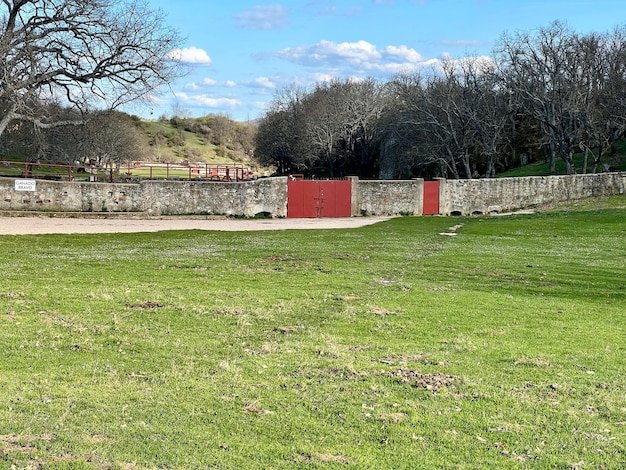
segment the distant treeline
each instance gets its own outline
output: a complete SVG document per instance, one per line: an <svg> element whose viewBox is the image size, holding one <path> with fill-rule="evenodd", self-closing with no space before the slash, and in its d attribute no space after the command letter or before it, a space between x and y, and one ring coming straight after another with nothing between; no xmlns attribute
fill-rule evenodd
<svg viewBox="0 0 626 470"><path fill-rule="evenodd" d="M494 176L498 173L540 158L545 160L554 174L557 159L563 159L567 173L576 173L573 157L577 152L585 154L579 172L599 171L605 155L626 132L626 28L620 27L605 33L578 33L557 22L534 31L503 35L490 56L443 60L433 69L397 76L385 82L371 78L364 80L337 80L315 84L312 88L288 87L277 92L270 108L259 124L256 142L256 157L262 164L275 166L281 175L293 172L329 176L355 175L380 178L425 177L473 178Z"/></svg>

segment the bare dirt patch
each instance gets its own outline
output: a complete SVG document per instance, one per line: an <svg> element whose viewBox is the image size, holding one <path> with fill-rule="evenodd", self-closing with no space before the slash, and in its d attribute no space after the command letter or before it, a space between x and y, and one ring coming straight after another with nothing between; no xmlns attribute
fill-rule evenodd
<svg viewBox="0 0 626 470"><path fill-rule="evenodd" d="M286 230L297 229L326 229L357 228L390 219L388 217L363 217L307 219L284 218L264 219L238 219L214 216L174 217L150 217L127 214L80 214L70 218L66 214L34 215L21 213L14 216L0 216L0 235L45 234L118 233L153 232L172 230L248 231Z"/></svg>
<svg viewBox="0 0 626 470"><path fill-rule="evenodd" d="M401 383L409 384L417 388L425 389L434 393L440 390L454 385L461 382L461 378L441 373L421 373L421 372L409 369L402 368L395 371L386 372L385 376L394 378Z"/></svg>
<svg viewBox="0 0 626 470"><path fill-rule="evenodd" d="M164 304L152 301L145 301L147 302L131 304L127 305L129 308L138 309L153 309L160 308L164 307Z"/></svg>
<svg viewBox="0 0 626 470"><path fill-rule="evenodd" d="M9 435L0 435L0 456L4 454L25 453L30 453L35 449L35 445L37 441L51 442L54 438L54 436L46 434L38 435L21 435L11 434Z"/></svg>
<svg viewBox="0 0 626 470"><path fill-rule="evenodd" d="M350 462L351 458L342 454L322 453L315 452L310 454L306 453L300 453L296 458L297 461L309 464L315 464L319 463L326 464L345 464Z"/></svg>

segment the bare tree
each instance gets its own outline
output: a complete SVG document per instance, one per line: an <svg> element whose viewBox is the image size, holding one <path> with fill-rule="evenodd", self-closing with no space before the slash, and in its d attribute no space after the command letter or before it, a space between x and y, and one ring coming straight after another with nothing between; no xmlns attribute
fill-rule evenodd
<svg viewBox="0 0 626 470"><path fill-rule="evenodd" d="M462 174L469 179L472 175L470 162L469 143L472 137L463 100L463 90L453 67L444 67L444 75L434 71L430 73L422 72L395 80L395 91L401 104L398 126L402 131L396 133L412 139L420 135L420 139L408 145L412 153L415 166L435 166L439 168L439 176L450 175L457 180Z"/></svg>
<svg viewBox="0 0 626 470"><path fill-rule="evenodd" d="M255 141L256 147L255 156L262 164L274 166L279 174L287 174L293 172L307 171L313 164L312 154L305 139L305 126L304 101L309 92L303 88L291 85L277 91L266 115L260 122L257 131Z"/></svg>
<svg viewBox="0 0 626 470"><path fill-rule="evenodd" d="M40 128L77 123L80 119L62 120L46 112L49 103L58 102L84 112L94 107L114 109L131 101L148 98L153 92L179 74L181 68L171 53L179 44L179 34L166 26L162 12L150 9L144 0L1 0L0 6L0 135L15 121L30 121Z"/></svg>
<svg viewBox="0 0 626 470"><path fill-rule="evenodd" d="M504 35L496 51L496 59L501 65L506 86L514 93L519 96L524 110L539 122L546 138L550 151L550 172L555 173L555 153L563 159L568 174L576 173L572 156L579 148L579 143L583 140L587 109L586 104L590 96L590 77L585 70L585 58L580 46L580 37L571 31L561 23L555 22L549 27L539 29L535 35L520 33L512 37Z"/></svg>
<svg viewBox="0 0 626 470"><path fill-rule="evenodd" d="M593 157L593 172L607 151L614 151L615 143L626 135L626 26L607 34L577 34L558 22L529 33L522 32L502 37L491 58L444 59L435 69L397 77L384 84L373 81L336 80L315 85L312 91L303 93L296 100L284 93L279 106L273 106L259 129L259 139L281 168L300 168L309 173L320 169L328 175L352 173L389 178L412 176L466 178L481 176L492 177L518 160L518 151L532 159L533 149L541 149L547 157L550 173L556 173L557 156L561 158L569 175L575 173L574 154L584 150L583 171L587 171L589 157Z"/></svg>
<svg viewBox="0 0 626 470"><path fill-rule="evenodd" d="M305 137L315 157L314 165L322 171L326 172L330 177L334 177L338 169L342 165L345 155L344 151L346 143L345 139L347 135L345 115L346 103L342 87L338 81L317 83L315 88L304 101L305 125Z"/></svg>
<svg viewBox="0 0 626 470"><path fill-rule="evenodd" d="M429 119L429 102L427 91L429 80L424 73L415 73L399 75L390 80L386 106L379 125L382 130L380 134L380 177L384 179L399 178L408 174L439 176L447 174L447 162L440 149L435 143L441 141L433 138L432 119Z"/></svg>
<svg viewBox="0 0 626 470"><path fill-rule="evenodd" d="M322 173L331 177L339 175L356 174L363 176L375 176L378 148L375 144L378 134L377 124L385 104L385 87L373 79L358 81L349 79L337 80L316 84L311 91L295 86L287 87L277 92L267 114L260 124L257 136L257 156L276 165L279 172L300 171L311 174Z"/></svg>
<svg viewBox="0 0 626 470"><path fill-rule="evenodd" d="M22 121L11 127L0 138L0 143L4 152L15 155L26 161L44 160L48 162L67 164L81 164L112 165L116 166L125 161L145 159L146 151L149 147L147 135L141 130L139 119L118 111L100 111L89 114L82 124L67 126L56 126L48 128L40 128L27 121ZM46 111L48 115L54 115L58 121L70 121L79 120L85 117L68 108L52 107Z"/></svg>
<svg viewBox="0 0 626 470"><path fill-rule="evenodd" d="M71 157L73 162L90 163L102 166L109 166L118 168L122 163L135 160L145 160L148 146L147 136L140 128L140 123L132 117L123 113L112 111L95 112L83 126L74 126L58 127L48 130L49 134L61 133L65 135L64 143L60 138L62 145L58 147L60 151ZM55 149L51 144L50 148L51 152Z"/></svg>
<svg viewBox="0 0 626 470"><path fill-rule="evenodd" d="M590 155L593 159L592 164L592 172L596 172L605 154L611 150L616 142L623 137L626 132L626 120L623 113L626 108L626 27L620 27L607 34L591 33L579 39L579 46L584 59L581 65L589 78L589 85L585 102L587 119L585 131L582 137L580 145L584 151L583 172L587 172Z"/></svg>
<svg viewBox="0 0 626 470"><path fill-rule="evenodd" d="M500 88L495 63L469 57L459 61L459 78L463 92L456 100L463 105L458 112L463 114L463 119L467 124L471 138L468 143L472 158L471 164L473 174L482 174L486 177L496 177L496 166L503 164L502 160L506 160L506 148L511 138L511 118L514 107L508 90ZM482 166L482 172L477 169Z"/></svg>
<svg viewBox="0 0 626 470"><path fill-rule="evenodd" d="M278 174L284 175L297 170L295 163L295 151L297 135L294 131L293 123L287 111L269 111L261 121L259 125L256 137L256 150L255 154L257 159L261 164L275 167Z"/></svg>
<svg viewBox="0 0 626 470"><path fill-rule="evenodd" d="M357 174L361 177L374 176L375 156L378 152L373 146L378 137L379 126L378 125L387 102L387 87L372 78L360 81L352 80L336 81L332 83L342 98L336 102L341 107L335 111L340 115L343 125L344 140L347 152L347 166L349 172Z"/></svg>

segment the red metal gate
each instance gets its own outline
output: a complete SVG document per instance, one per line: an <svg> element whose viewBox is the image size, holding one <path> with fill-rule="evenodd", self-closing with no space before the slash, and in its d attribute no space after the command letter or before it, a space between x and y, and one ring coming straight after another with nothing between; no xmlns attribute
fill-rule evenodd
<svg viewBox="0 0 626 470"><path fill-rule="evenodd" d="M439 181L425 181L423 185L423 215L439 215Z"/></svg>
<svg viewBox="0 0 626 470"><path fill-rule="evenodd" d="M351 217L351 180L306 180L298 176L290 176L288 183L288 195L287 218L294 218Z"/></svg>

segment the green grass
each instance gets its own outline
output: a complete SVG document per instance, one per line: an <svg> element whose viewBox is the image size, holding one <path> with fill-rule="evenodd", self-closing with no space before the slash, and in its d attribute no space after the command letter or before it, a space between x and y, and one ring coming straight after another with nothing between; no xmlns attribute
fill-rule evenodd
<svg viewBox="0 0 626 470"><path fill-rule="evenodd" d="M538 161L532 162L522 167L517 167L497 175L497 177L514 177L537 176L550 176L549 165L546 161L539 159ZM600 167L596 170L599 172L603 171L602 164L606 164L613 169L620 171L626 171L626 141L621 141L617 143L615 148L616 152L614 155L605 155L602 159ZM574 165L578 174L585 173L583 168L584 164L584 157L583 153L574 154ZM566 174L566 167L562 158L556 158L556 175L562 175ZM593 164L593 156L589 154L588 162L587 173L591 173Z"/></svg>
<svg viewBox="0 0 626 470"><path fill-rule="evenodd" d="M150 168L149 164L138 168L130 168L130 174L135 177L144 178L163 179L167 178L188 179L198 179L202 178L206 179L208 174L209 179L211 176L210 168L207 173L206 167L199 167L199 173L192 173L191 169L187 168L175 169L169 169L158 167ZM124 173L128 175L128 169L124 169Z"/></svg>
<svg viewBox="0 0 626 470"><path fill-rule="evenodd" d="M3 276L0 292L0 468L88 469L187 468L390 468L624 468L626 462L626 200L622 196L587 206L538 214L493 218L400 218L361 229L231 233L198 231L100 235L1 236L0 264ZM460 223L456 236L441 235Z"/></svg>

